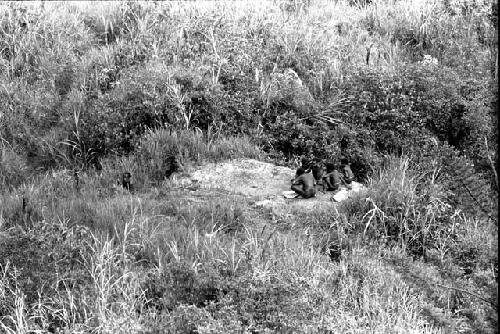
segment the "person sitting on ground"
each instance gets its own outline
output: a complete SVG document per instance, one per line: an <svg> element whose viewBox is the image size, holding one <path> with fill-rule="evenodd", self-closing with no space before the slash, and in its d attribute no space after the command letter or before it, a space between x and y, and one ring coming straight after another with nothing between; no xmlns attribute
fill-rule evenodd
<svg viewBox="0 0 500 334"><path fill-rule="evenodd" d="M306 174L311 172L311 164L310 160L305 157L302 157L301 160L301 166L299 166L293 179L292 178L292 183L299 175L299 170L302 168Z"/></svg>
<svg viewBox="0 0 500 334"><path fill-rule="evenodd" d="M326 175L324 175L324 183L328 191L337 191L340 189L341 183L341 176L339 172L336 168L335 164L330 162L326 164Z"/></svg>
<svg viewBox="0 0 500 334"><path fill-rule="evenodd" d="M354 175L351 169L350 164L346 158L341 158L341 168L343 176L343 180L345 184L348 189L352 189L352 181L354 181Z"/></svg>
<svg viewBox="0 0 500 334"><path fill-rule="evenodd" d="M297 194L303 198L310 198L315 196L316 192L315 185L315 181L312 173L307 173L303 167L299 167L297 171L296 176L292 183L291 190L295 191Z"/></svg>
<svg viewBox="0 0 500 334"><path fill-rule="evenodd" d="M319 162L314 164L311 168L312 174L315 180L318 187L318 189L320 189L325 192L326 187L323 181L323 177L326 173L325 168L323 163Z"/></svg>
<svg viewBox="0 0 500 334"><path fill-rule="evenodd" d="M301 166L298 168L302 167L304 169L305 173L309 173L311 168L311 163L309 159L305 157L304 156L301 160Z"/></svg>

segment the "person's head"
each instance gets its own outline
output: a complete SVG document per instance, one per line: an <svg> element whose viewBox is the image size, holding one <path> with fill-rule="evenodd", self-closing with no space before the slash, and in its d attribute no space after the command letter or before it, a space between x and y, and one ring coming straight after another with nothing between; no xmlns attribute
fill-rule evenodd
<svg viewBox="0 0 500 334"><path fill-rule="evenodd" d="M309 169L310 167L310 163L309 159L308 159L305 157L304 156L301 160L301 167L303 167L305 169Z"/></svg>
<svg viewBox="0 0 500 334"><path fill-rule="evenodd" d="M173 155L168 158L168 165L167 167L170 171L175 172L179 171L182 172L183 170L183 166L178 156Z"/></svg>
<svg viewBox="0 0 500 334"><path fill-rule="evenodd" d="M129 172L125 172L123 173L122 174L122 184L123 188L128 189L126 190L131 190L131 173Z"/></svg>
<svg viewBox="0 0 500 334"><path fill-rule="evenodd" d="M130 182L131 178L131 173L129 172L125 172L122 174L122 178L123 182Z"/></svg>
<svg viewBox="0 0 500 334"><path fill-rule="evenodd" d="M296 172L296 176L299 176L305 173L305 169L303 167L299 167Z"/></svg>
<svg viewBox="0 0 500 334"><path fill-rule="evenodd" d="M345 157L341 157L340 161L341 165L348 165L349 162L347 158Z"/></svg>
<svg viewBox="0 0 500 334"><path fill-rule="evenodd" d="M327 162L326 164L325 162L326 170L328 173L332 172L335 168L335 164L332 162Z"/></svg>

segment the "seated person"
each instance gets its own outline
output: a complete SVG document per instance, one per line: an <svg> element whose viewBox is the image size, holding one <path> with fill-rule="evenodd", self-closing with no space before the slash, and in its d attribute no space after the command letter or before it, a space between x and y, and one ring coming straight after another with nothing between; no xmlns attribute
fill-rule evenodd
<svg viewBox="0 0 500 334"><path fill-rule="evenodd" d="M346 158L342 158L341 161L341 168L343 176L343 180L346 185L346 186L348 189L352 189L352 182L354 179L354 175L352 171L349 163L347 159Z"/></svg>
<svg viewBox="0 0 500 334"><path fill-rule="evenodd" d="M315 185L315 181L312 173L306 173L304 168L300 167L297 171L296 176L292 183L291 190L295 191L296 193L304 198L310 198L315 196L316 192Z"/></svg>
<svg viewBox="0 0 500 334"><path fill-rule="evenodd" d="M328 191L336 191L340 189L341 181L341 176L339 172L335 167L335 164L331 163L327 163L326 165L326 169L327 173L324 177L324 183Z"/></svg>
<svg viewBox="0 0 500 334"><path fill-rule="evenodd" d="M311 168L312 174L315 180L318 187L324 191L326 189L325 185L323 181L323 177L326 173L324 165L321 163L315 163Z"/></svg>
<svg viewBox="0 0 500 334"><path fill-rule="evenodd" d="M311 163L309 159L305 157L304 156L301 160L301 166L299 167L303 168L306 173L310 172L311 167Z"/></svg>

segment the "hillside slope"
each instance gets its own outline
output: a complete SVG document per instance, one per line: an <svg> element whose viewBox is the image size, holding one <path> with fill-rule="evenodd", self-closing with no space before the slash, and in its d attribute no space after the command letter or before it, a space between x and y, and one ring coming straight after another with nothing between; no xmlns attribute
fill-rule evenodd
<svg viewBox="0 0 500 334"><path fill-rule="evenodd" d="M79 192L68 186L72 176L69 171L47 174L28 187L0 197L3 229L0 252L2 278L0 285L5 292L0 300L0 326L8 333L15 333L20 326L32 330L50 331L55 325L79 334L99 331L105 333L213 333L230 332L338 333L353 332L386 333L492 333L495 322L493 302L489 297L493 276L490 269L478 266L471 275L451 262L441 262L432 253L427 261L409 256L405 250L380 238L369 237L356 227L358 219L365 225L365 218L353 218L348 212L366 202L364 195L354 196L341 203L334 203L326 196L310 200L285 200L279 193L288 187L293 170L257 160L237 159L194 167L154 187L145 187L132 193L118 189L106 189L105 179L111 175L106 164L102 174L82 173ZM61 313L40 313L40 309L56 309ZM477 225L476 235L484 235L481 225ZM366 191L372 194L376 184L371 184ZM485 246L491 241L482 239Z"/></svg>
<svg viewBox="0 0 500 334"><path fill-rule="evenodd" d="M0 309L0 333L492 333L496 332L498 317L498 114L498 17L496 0L280 0L251 2L231 1L18 1L0 2ZM296 162L303 158L340 163L343 157L349 161L357 180L362 180L366 188L335 204L330 193L320 193L313 199L284 199Z"/></svg>

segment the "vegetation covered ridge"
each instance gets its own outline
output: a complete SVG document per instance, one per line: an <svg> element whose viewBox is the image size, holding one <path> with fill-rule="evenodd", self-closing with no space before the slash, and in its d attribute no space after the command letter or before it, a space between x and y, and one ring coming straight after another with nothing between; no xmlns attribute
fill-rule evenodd
<svg viewBox="0 0 500 334"><path fill-rule="evenodd" d="M259 2L167 2L147 1L107 2L4 2L0 4L0 222L0 331L8 333L335 333L494 333L498 321L497 108L498 59L497 4L494 0L385 0L359 1L282 0ZM242 174L238 184L258 174L259 160L296 169L299 158L338 162L341 156L349 159L356 179L368 189L338 204L258 206L258 190L251 196L190 180L201 169L209 177L208 166L232 166L252 158L255 170Z"/></svg>

